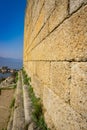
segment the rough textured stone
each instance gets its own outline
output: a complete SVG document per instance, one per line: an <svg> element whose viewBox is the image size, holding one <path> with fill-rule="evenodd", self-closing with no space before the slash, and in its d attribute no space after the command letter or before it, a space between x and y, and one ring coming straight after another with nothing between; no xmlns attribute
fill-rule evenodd
<svg viewBox="0 0 87 130"><path fill-rule="evenodd" d="M35 48L30 52L29 57L30 60L48 60L66 60L85 61L87 58L87 26L87 22L86 24L87 18L87 6L84 6L86 7L82 7L76 14L74 14L62 24L61 24L59 28L58 28L52 33L43 41Z"/></svg>
<svg viewBox="0 0 87 130"><path fill-rule="evenodd" d="M14 90L12 89L4 89L6 90L1 90L0 101L0 130L5 129L6 129L8 123L11 110L9 106L10 106L13 98L14 92Z"/></svg>
<svg viewBox="0 0 87 130"><path fill-rule="evenodd" d="M28 51L28 55L30 53L31 49L38 45L44 38L45 40L45 38L48 34L48 29L49 31L48 26L48 21L41 30L37 37L35 39L32 44L29 48Z"/></svg>
<svg viewBox="0 0 87 130"><path fill-rule="evenodd" d="M25 120L25 124L28 125L31 123L31 102L29 96L28 86L27 85L23 85L23 96L24 106L24 110Z"/></svg>
<svg viewBox="0 0 87 130"><path fill-rule="evenodd" d="M34 9L32 11L32 28L34 29L36 23L39 17L40 13L41 10L44 2L44 0L36 0L35 2Z"/></svg>
<svg viewBox="0 0 87 130"><path fill-rule="evenodd" d="M47 112L45 112L44 115L45 120L47 124L47 127L51 129L52 130L56 130L56 129L53 123L51 118Z"/></svg>
<svg viewBox="0 0 87 130"><path fill-rule="evenodd" d="M49 31L51 31L57 26L65 19L63 18L66 18L68 14L67 5L68 7L68 0L56 0L56 5L55 9L52 13L49 19Z"/></svg>
<svg viewBox="0 0 87 130"><path fill-rule="evenodd" d="M82 119L80 114L79 114L75 111L67 104L62 101L52 90L47 87L45 89L44 87L43 98L43 103L46 110L50 116L56 128L56 130L86 130L87 128L87 124L85 119Z"/></svg>
<svg viewBox="0 0 87 130"><path fill-rule="evenodd" d="M49 77L50 69L50 62L45 62L39 61L41 62L37 62L36 69L36 74L37 76L43 84L49 84L49 79L50 81Z"/></svg>
<svg viewBox="0 0 87 130"><path fill-rule="evenodd" d="M32 84L36 96L41 98L43 102L43 110L46 122L49 127L53 130L87 130L87 95L87 86L86 78L87 76L86 71L87 64L86 66L87 56L87 6L86 4L87 0L50 0L33 0L34 3L31 8L29 7L27 11L27 16L25 22L25 34L24 45L25 43L24 50L24 67L28 75L31 76ZM30 15L29 13L29 9L30 8Z"/></svg>
<svg viewBox="0 0 87 130"><path fill-rule="evenodd" d="M70 6L70 13L71 13L77 10L83 3L87 3L87 0L70 0L70 4L69 2Z"/></svg>
<svg viewBox="0 0 87 130"><path fill-rule="evenodd" d="M71 74L70 63L66 62L52 62L51 64L51 68L50 71L51 69L50 76L50 87L60 98L64 99L65 102L69 102L70 98L70 80Z"/></svg>
<svg viewBox="0 0 87 130"><path fill-rule="evenodd" d="M46 84L43 84L37 76L32 76L32 85L36 96L41 98L42 100L43 96L43 92L45 85ZM49 86L49 85L48 84L48 86Z"/></svg>
<svg viewBox="0 0 87 130"><path fill-rule="evenodd" d="M13 119L13 126L12 130L24 130L25 128L25 121L24 114L23 101L22 88L21 74L19 71L18 79L19 79L17 83L16 97L15 102L15 107Z"/></svg>
<svg viewBox="0 0 87 130"><path fill-rule="evenodd" d="M51 14L55 7L55 0L45 0L45 22L46 22L48 18Z"/></svg>
<svg viewBox="0 0 87 130"><path fill-rule="evenodd" d="M70 93L71 97L70 95L71 100L71 104L74 109L79 113L85 117L86 117L87 120L87 62L81 62L79 63L72 63L71 74L71 89Z"/></svg>
<svg viewBox="0 0 87 130"><path fill-rule="evenodd" d="M32 35L33 38L31 39L34 39L42 27L44 23L45 14L44 9L44 5L41 11L38 19L36 24L34 28L33 35L32 33L33 37Z"/></svg>

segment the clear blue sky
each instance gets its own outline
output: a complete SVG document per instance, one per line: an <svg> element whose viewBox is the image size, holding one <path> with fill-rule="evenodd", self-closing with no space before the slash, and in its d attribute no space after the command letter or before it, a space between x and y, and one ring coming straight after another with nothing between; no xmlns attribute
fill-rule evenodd
<svg viewBox="0 0 87 130"><path fill-rule="evenodd" d="M0 57L8 57L15 58L19 59L22 58L23 52L23 43L24 27L24 19L26 4L26 0L0 0Z"/></svg>

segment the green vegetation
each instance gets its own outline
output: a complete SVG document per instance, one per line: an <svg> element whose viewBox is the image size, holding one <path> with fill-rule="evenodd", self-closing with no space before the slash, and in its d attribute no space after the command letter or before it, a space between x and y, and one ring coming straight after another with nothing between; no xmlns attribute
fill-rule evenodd
<svg viewBox="0 0 87 130"><path fill-rule="evenodd" d="M17 83L18 79L18 72L16 72L15 75L15 83Z"/></svg>
<svg viewBox="0 0 87 130"><path fill-rule="evenodd" d="M8 130L6 128L2 128L2 130Z"/></svg>
<svg viewBox="0 0 87 130"><path fill-rule="evenodd" d="M13 108L15 104L15 99L14 97L10 105L10 108Z"/></svg>
<svg viewBox="0 0 87 130"><path fill-rule="evenodd" d="M37 128L40 130L40 129L43 130L49 130L51 129L47 128L47 126L44 119L42 108L41 99L36 97L34 91L33 90L33 86L32 88L30 81L31 83L31 78L28 78L28 77L25 71L24 70L22 71L23 73L24 84L29 85L29 94L32 104L32 119L35 123Z"/></svg>

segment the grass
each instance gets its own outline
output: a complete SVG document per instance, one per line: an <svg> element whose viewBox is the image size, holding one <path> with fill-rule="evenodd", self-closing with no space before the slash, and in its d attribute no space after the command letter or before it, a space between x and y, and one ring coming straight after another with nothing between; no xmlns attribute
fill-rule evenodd
<svg viewBox="0 0 87 130"><path fill-rule="evenodd" d="M23 70L22 69L23 74L24 84L28 85L29 87L29 96L31 100L32 104L32 118L33 122L35 122L37 128L43 130L49 130L51 129L47 128L47 126L45 122L43 113L42 108L41 99L36 97L34 91L33 90L33 86L32 88L30 81L31 83L31 78L28 78L28 77L25 71Z"/></svg>
<svg viewBox="0 0 87 130"><path fill-rule="evenodd" d="M10 108L13 108L15 104L15 98L13 98L11 104L10 103Z"/></svg>

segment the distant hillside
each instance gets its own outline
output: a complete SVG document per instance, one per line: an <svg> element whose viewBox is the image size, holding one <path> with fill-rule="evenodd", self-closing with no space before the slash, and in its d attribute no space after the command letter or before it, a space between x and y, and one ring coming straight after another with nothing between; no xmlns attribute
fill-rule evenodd
<svg viewBox="0 0 87 130"><path fill-rule="evenodd" d="M22 68L23 62L21 59L17 59L7 58L0 57L0 67L3 66L8 66L9 68L18 69Z"/></svg>

